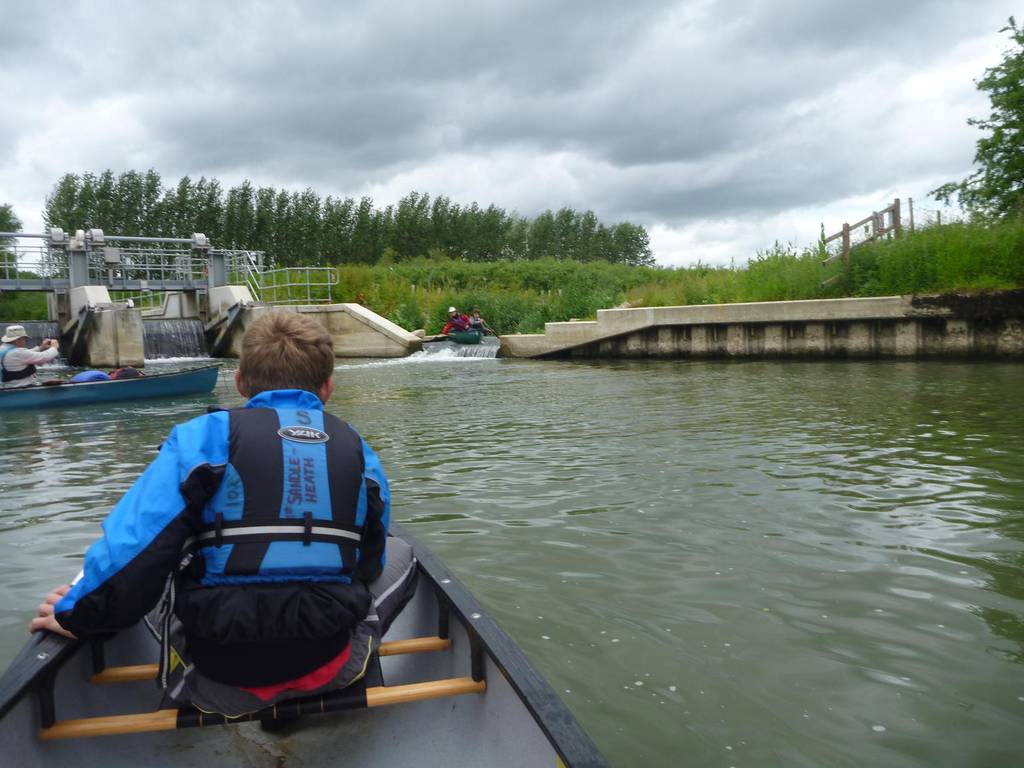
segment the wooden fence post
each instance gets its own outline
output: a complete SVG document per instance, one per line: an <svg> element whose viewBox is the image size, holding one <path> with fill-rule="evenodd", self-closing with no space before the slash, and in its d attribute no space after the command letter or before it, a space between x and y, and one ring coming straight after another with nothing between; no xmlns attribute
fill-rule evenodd
<svg viewBox="0 0 1024 768"><path fill-rule="evenodd" d="M848 223L844 223L842 231L842 259L844 263L848 265L850 249L850 228Z"/></svg>
<svg viewBox="0 0 1024 768"><path fill-rule="evenodd" d="M897 198L893 201L892 212L892 218L895 237L898 238L902 236L901 207L901 200Z"/></svg>

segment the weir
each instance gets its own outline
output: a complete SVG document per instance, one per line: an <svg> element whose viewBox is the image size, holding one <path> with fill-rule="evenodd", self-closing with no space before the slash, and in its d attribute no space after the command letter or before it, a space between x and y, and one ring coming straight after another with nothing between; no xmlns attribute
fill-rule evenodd
<svg viewBox="0 0 1024 768"><path fill-rule="evenodd" d="M333 267L264 269L263 253L214 249L203 234L180 238L109 235L99 229L77 230L72 236L55 227L43 234L0 232L0 290L47 292L50 319L56 322L63 353L72 365L97 367L142 366L146 357L189 356L237 357L241 336L251 320L274 307L311 315L329 331L338 357L403 357L421 349L421 339L358 304L331 303L337 274Z"/></svg>
<svg viewBox="0 0 1024 768"><path fill-rule="evenodd" d="M203 321L197 319L145 319L143 325L145 359L153 359L183 357L208 357L208 351Z"/></svg>
<svg viewBox="0 0 1024 768"><path fill-rule="evenodd" d="M443 356L447 358L470 358L493 359L499 356L500 346L496 338L490 337L477 344L459 344L448 341L440 341L424 342L423 347L423 352L428 355Z"/></svg>

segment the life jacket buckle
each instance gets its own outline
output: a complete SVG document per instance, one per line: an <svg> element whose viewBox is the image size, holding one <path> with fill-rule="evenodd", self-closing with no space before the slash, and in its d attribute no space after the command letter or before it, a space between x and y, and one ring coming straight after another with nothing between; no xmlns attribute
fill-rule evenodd
<svg viewBox="0 0 1024 768"><path fill-rule="evenodd" d="M313 516L311 511L306 511L304 514L304 528L302 541L304 546L309 546L312 542L312 527Z"/></svg>
<svg viewBox="0 0 1024 768"><path fill-rule="evenodd" d="M221 548L223 541L223 514L220 512L216 512L214 519L215 545L217 548Z"/></svg>

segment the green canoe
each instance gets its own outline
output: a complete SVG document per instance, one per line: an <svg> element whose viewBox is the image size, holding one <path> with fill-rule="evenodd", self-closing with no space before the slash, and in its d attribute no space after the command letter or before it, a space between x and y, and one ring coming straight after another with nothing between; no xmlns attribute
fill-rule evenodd
<svg viewBox="0 0 1024 768"><path fill-rule="evenodd" d="M467 330L465 331L452 331L447 335L447 339L458 344L479 344L483 336L482 332L478 330Z"/></svg>

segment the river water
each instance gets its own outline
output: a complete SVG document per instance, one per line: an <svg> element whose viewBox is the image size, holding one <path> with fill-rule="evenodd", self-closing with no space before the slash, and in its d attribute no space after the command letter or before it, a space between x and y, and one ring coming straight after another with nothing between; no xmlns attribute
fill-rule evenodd
<svg viewBox="0 0 1024 768"><path fill-rule="evenodd" d="M548 678L615 766L1020 766L1024 755L1024 365L921 362L554 362L439 358L340 364L330 410L353 423L380 454L393 483L394 514L449 563ZM149 460L172 425L211 404L238 405L227 369L212 397L5 416L0 435L0 665L16 654L34 606L47 589L73 575L104 514Z"/></svg>

